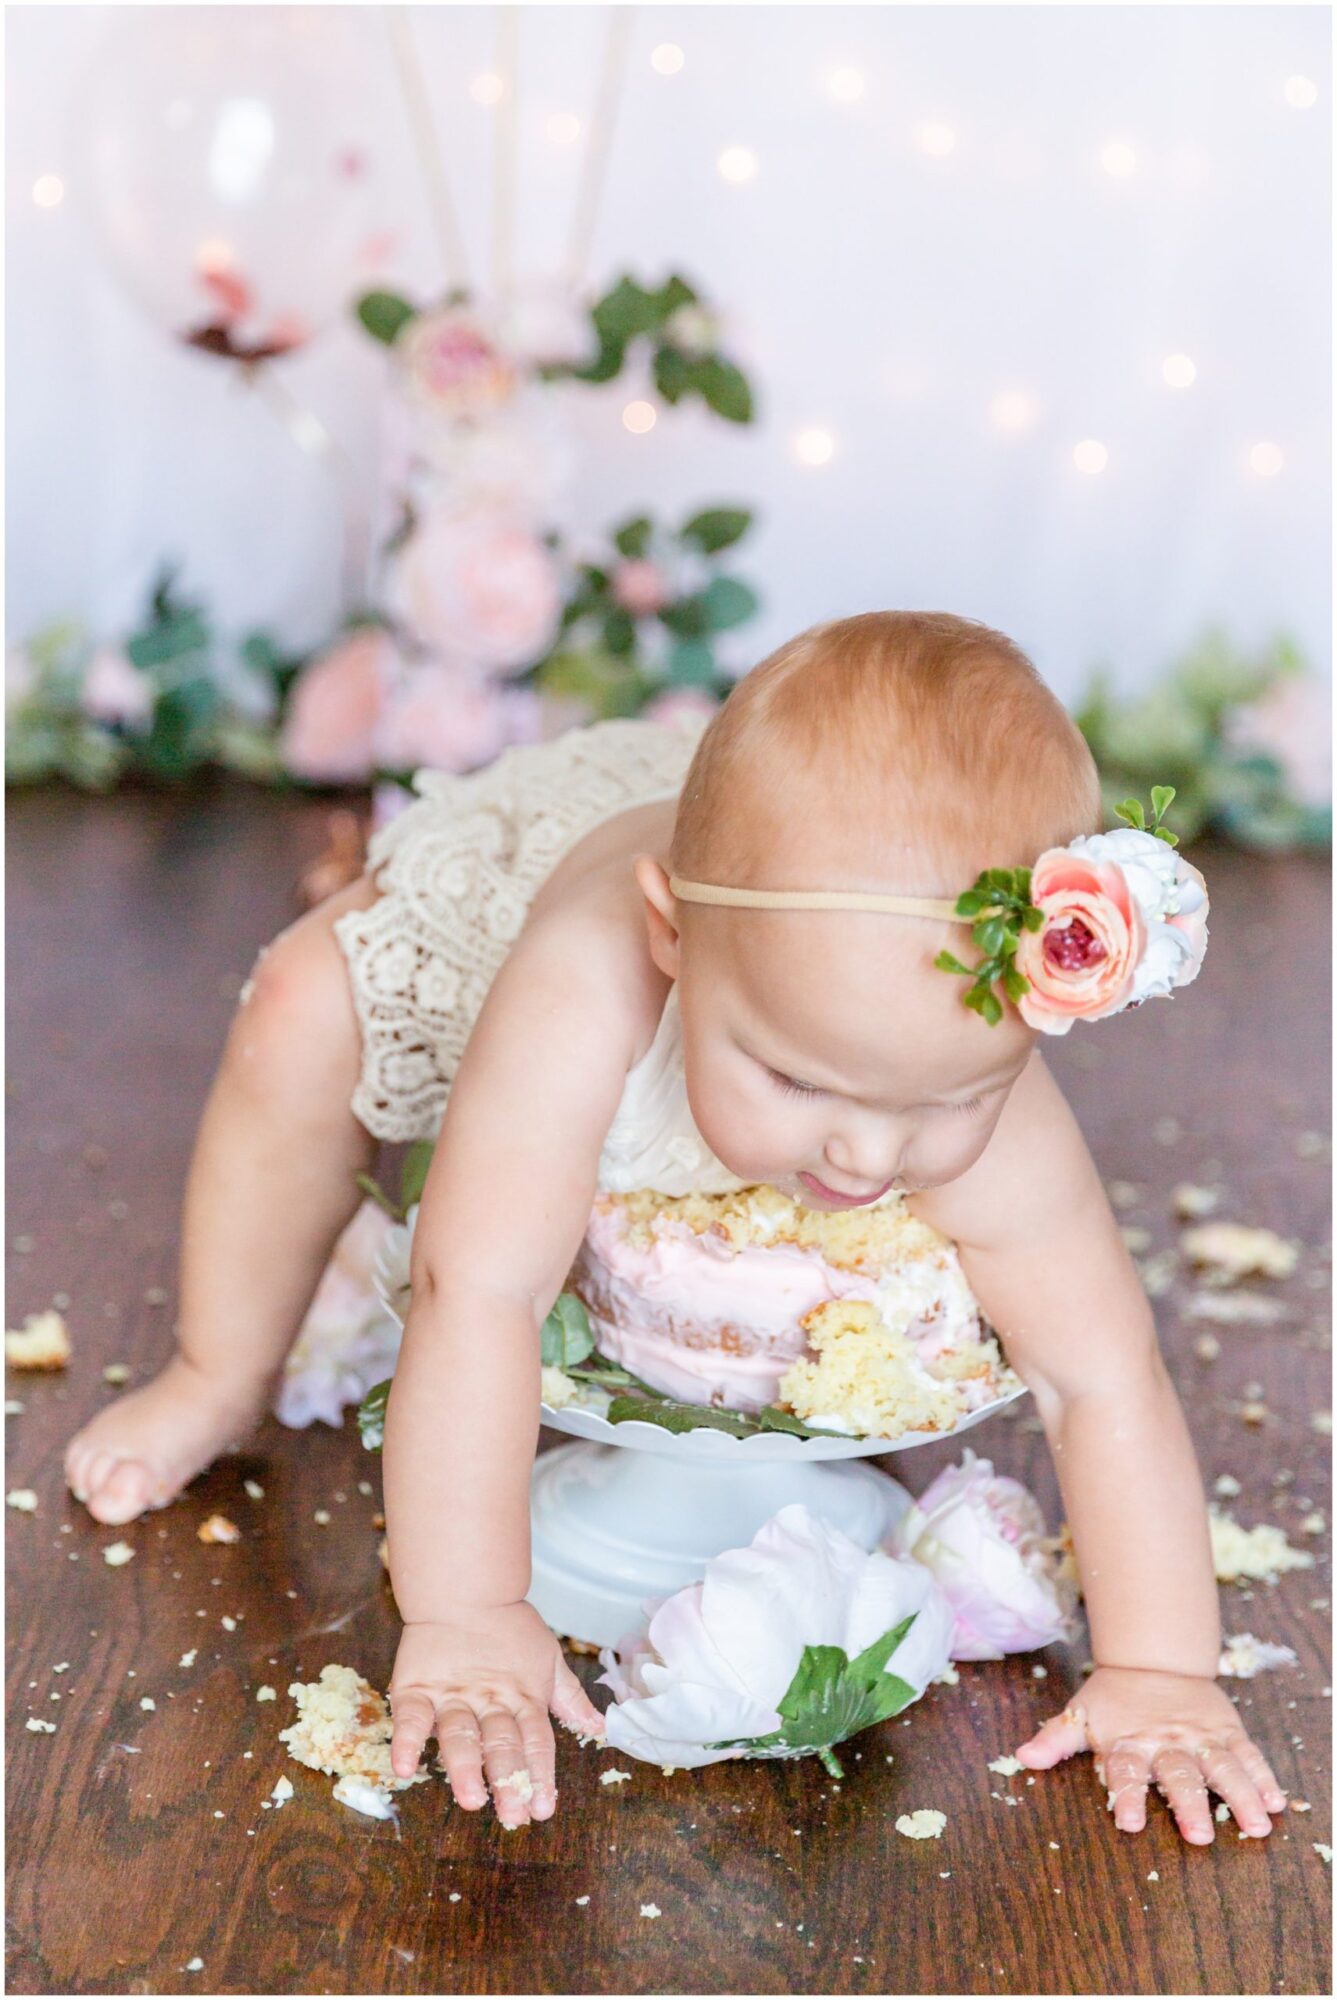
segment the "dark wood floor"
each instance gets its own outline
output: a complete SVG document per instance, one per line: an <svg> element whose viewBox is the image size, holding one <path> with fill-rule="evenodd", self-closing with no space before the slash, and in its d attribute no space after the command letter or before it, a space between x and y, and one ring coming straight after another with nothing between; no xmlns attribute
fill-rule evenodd
<svg viewBox="0 0 1337 2000"><path fill-rule="evenodd" d="M1225 1590L1226 1626L1296 1646L1299 1668L1238 1686L1243 1709L1285 1784L1314 1805L1266 1840L1187 1849L1158 1803L1141 1838L1115 1833L1086 1759L1027 1784L986 1770L1076 1686L1083 1648L1050 1650L1041 1682L1028 1659L964 1669L910 1715L865 1736L839 1789L816 1764L724 1764L696 1777L636 1765L629 1785L601 1788L596 1758L559 1730L559 1816L517 1834L452 1808L443 1784L407 1796L400 1837L333 1804L329 1780L295 1767L276 1742L288 1683L338 1659L385 1685L397 1633L372 1527L378 1467L351 1431L291 1433L269 1421L248 1452L216 1467L174 1509L122 1531L138 1553L127 1568L107 1568L100 1551L122 1534L94 1526L63 1491L59 1455L70 1431L111 1396L101 1368L120 1359L142 1380L169 1352L178 1196L194 1124L236 994L257 946L293 914L293 877L322 845L322 807L223 788L195 799L22 797L10 812L10 1325L64 1293L76 1356L65 1377L9 1376L9 1486L37 1489L37 1515L9 1514L9 1990L24 1993L1307 1993L1326 1990L1329 1873L1311 1842L1329 1840L1328 1537L1310 1541L1319 1565L1254 1594ZM1327 1163L1301 1135L1327 1129L1327 875L1318 862L1269 862L1208 852L1214 944L1193 992L1072 1037L1052 1054L1104 1173L1146 1190L1126 1217L1159 1251L1174 1243L1170 1187L1221 1172L1232 1217L1271 1225L1306 1245L1276 1327L1219 1329L1220 1359L1195 1360L1182 1279L1156 1305L1207 1474L1239 1478L1238 1517L1298 1526L1301 1508L1327 1507L1327 1442L1310 1420L1329 1400ZM1025 1414L970 1440L1055 1503L1044 1445ZM923 1805L948 1813L942 1840L914 1844L893 1831L897 1814ZM204 1547L194 1530L216 1508L244 1527L239 1546ZM1251 1430L1234 1408L1250 1382L1261 1383L1271 1416ZM259 1807L283 1771L297 1794L281 1812ZM937 1447L912 1461L916 1486L947 1454ZM57 1721L55 1735L26 1730L29 1714Z"/></svg>

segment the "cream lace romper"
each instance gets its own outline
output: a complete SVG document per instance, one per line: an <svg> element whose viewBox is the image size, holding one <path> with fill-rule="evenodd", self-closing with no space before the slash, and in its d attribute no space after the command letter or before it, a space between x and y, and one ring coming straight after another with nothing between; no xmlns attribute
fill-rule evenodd
<svg viewBox="0 0 1337 2000"><path fill-rule="evenodd" d="M436 1137L453 1077L491 984L546 878L573 845L609 817L632 807L677 796L701 733L699 720L674 728L631 719L571 730L551 742L509 749L486 769L464 776L421 771L415 780L416 801L372 838L367 865L381 892L371 908L347 913L333 926L347 960L362 1040L362 1065L351 1108L371 1135L390 1142ZM690 1115L683 1078L676 988L671 990L653 1046L631 1072L600 1161L599 1188L623 1192L650 1186L667 1195L734 1191L741 1184L706 1147Z"/></svg>

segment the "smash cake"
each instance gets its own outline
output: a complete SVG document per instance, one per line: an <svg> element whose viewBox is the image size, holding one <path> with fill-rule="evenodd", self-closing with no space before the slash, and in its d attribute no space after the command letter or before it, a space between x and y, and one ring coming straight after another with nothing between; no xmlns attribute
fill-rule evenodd
<svg viewBox="0 0 1337 2000"><path fill-rule="evenodd" d="M650 1387L681 1402L748 1413L778 1404L811 1427L856 1436L950 1431L969 1414L1021 1389L981 1316L951 1241L910 1213L897 1191L866 1207L832 1213L807 1209L768 1185L720 1195L600 1194L568 1285L586 1306L598 1350Z"/></svg>

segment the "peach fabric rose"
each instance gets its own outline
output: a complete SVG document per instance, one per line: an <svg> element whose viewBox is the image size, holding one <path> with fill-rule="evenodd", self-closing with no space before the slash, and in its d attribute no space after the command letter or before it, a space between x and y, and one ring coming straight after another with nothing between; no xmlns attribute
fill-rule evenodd
<svg viewBox="0 0 1337 2000"><path fill-rule="evenodd" d="M1030 989L1016 1004L1026 1025L1050 1034L1066 1034L1075 1019L1099 1019L1119 1011L1131 995L1134 971L1146 942L1146 925L1121 868L1112 862L1092 863L1066 849L1047 849L1032 869L1031 898L1045 918L1038 931L1020 931L1015 966L1030 981Z"/></svg>
<svg viewBox="0 0 1337 2000"><path fill-rule="evenodd" d="M462 512L439 506L425 513L396 559L390 585L394 611L422 644L455 663L502 673L529 666L545 654L556 632L561 608L560 573L551 553L536 535L508 515L490 510Z"/></svg>
<svg viewBox="0 0 1337 2000"><path fill-rule="evenodd" d="M314 783L355 784L367 781L373 768L373 734L398 657L393 642L381 628L367 627L352 634L303 671L293 689L279 747L285 768L295 776Z"/></svg>
<svg viewBox="0 0 1337 2000"><path fill-rule="evenodd" d="M1139 827L1122 826L1048 849L1031 869L1031 899L1045 917L1039 931L1023 931L1017 941L1016 966L1032 985L1016 1004L1023 1021L1049 1035L1066 1035L1074 1021L1096 1021L1172 992L1197 978L1207 947L1208 889L1200 871L1165 841Z"/></svg>

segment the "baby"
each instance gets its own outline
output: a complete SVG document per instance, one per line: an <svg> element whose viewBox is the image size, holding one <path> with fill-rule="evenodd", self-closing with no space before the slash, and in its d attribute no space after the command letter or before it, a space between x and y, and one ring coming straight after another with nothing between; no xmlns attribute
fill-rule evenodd
<svg viewBox="0 0 1337 2000"><path fill-rule="evenodd" d="M789 643L742 680L708 728L613 722L516 752L471 778L421 777L422 797L376 838L368 876L305 916L264 953L241 1003L202 1122L184 1201L179 1350L155 1382L100 1414L68 1446L66 1478L97 1519L118 1524L167 1501L260 1416L377 1141L439 1135L417 1222L410 1309L384 1431L385 1502L394 1593L405 1623L391 1685L394 1770L408 1776L433 1734L458 1803L520 1823L555 1811L553 1717L594 1736L603 1724L527 1596L530 1477L539 1421L539 1328L566 1280L601 1185L628 1073L666 1032L680 1038L679 1093L641 1157L687 1162L702 1189L769 1182L816 1210L867 1204L898 1188L914 1212L956 1241L973 1292L1035 1398L1054 1456L1086 1591L1095 1668L1071 1703L1017 1750L1034 1770L1090 1750L1120 1829L1140 1830L1154 1783L1190 1842L1213 1840L1209 1788L1227 1802L1243 1834L1265 1835L1286 1797L1214 1677L1221 1641L1204 1495L1184 1419L1159 1354L1151 1312L1076 1124L1037 1047L1040 1027L1061 1028L1065 979L1124 982L1137 911L1101 930L1100 896L1071 889L1085 921L1019 939L1017 965L968 987L937 958L980 960L951 906L985 868L1016 869L1102 826L1097 774L1080 734L1026 659L999 633L951 616L885 612L819 626ZM527 1803L505 1779L525 1768L534 1787ZM797 906L767 906L772 891L801 891ZM812 907L812 892L836 892L845 906ZM888 913L892 897L933 900Z"/></svg>

